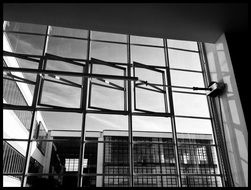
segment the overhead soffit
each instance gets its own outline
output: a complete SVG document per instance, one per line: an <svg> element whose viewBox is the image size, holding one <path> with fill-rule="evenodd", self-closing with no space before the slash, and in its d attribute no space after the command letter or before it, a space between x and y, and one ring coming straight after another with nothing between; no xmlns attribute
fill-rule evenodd
<svg viewBox="0 0 251 190"><path fill-rule="evenodd" d="M16 3L3 4L3 16L4 20L22 22L77 28L87 29L100 31L121 33L128 34L166 38L177 39L200 41L214 43L223 32L237 32L248 28L248 4L192 4L143 4L112 4L108 3L102 4L55 4L25 3L20 4Z"/></svg>

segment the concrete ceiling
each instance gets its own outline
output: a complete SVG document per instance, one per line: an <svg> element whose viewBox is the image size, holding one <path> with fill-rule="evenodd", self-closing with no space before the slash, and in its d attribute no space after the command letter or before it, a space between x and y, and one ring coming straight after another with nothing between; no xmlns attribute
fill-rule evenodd
<svg viewBox="0 0 251 190"><path fill-rule="evenodd" d="M191 3L187 4L183 3L141 4L137 4L129 3L125 4L119 3L90 4L85 3L81 4L29 3L5 3L3 7L3 20L52 25L76 28L88 29L100 31L113 32L138 35L157 37L200 41L214 43L223 32L236 32L248 29L248 4L240 4L228 3L230 4L210 3L197 4Z"/></svg>

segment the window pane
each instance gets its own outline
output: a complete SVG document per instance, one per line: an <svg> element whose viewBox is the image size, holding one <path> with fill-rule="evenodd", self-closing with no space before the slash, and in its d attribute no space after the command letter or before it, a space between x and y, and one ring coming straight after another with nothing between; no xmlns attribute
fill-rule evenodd
<svg viewBox="0 0 251 190"><path fill-rule="evenodd" d="M164 95L163 93L156 92L149 90L138 88L137 87L135 91L136 97L136 105L135 109L139 109L147 111L158 112L165 112L165 108Z"/></svg>
<svg viewBox="0 0 251 190"><path fill-rule="evenodd" d="M87 41L85 40L72 39L55 37L49 37L48 43L48 47L47 52L51 54L53 54L59 56L70 58L82 59L86 59L87 53Z"/></svg>
<svg viewBox="0 0 251 190"><path fill-rule="evenodd" d="M209 112L208 105L207 101L206 96L202 95L198 95L181 93L173 93L174 105L174 110L176 115L198 116L203 117L209 117Z"/></svg>
<svg viewBox="0 0 251 190"><path fill-rule="evenodd" d="M98 59L105 61L126 63L127 61L127 46L125 45L120 44L116 44L97 42L91 42L91 55L90 57Z"/></svg>
<svg viewBox="0 0 251 190"><path fill-rule="evenodd" d="M31 35L23 34L8 33L4 33L3 44L3 50L16 53L30 54L35 55L42 55L43 48L44 44L44 36Z"/></svg>
<svg viewBox="0 0 251 190"><path fill-rule="evenodd" d="M98 40L110 41L121 42L126 42L127 38L127 36L122 34L113 33L101 32L96 31L92 31L91 34L91 39Z"/></svg>
<svg viewBox="0 0 251 190"><path fill-rule="evenodd" d="M198 50L197 42L191 41L175 40L171 39L167 39L167 43L168 47L177 48L189 50L199 51Z"/></svg>
<svg viewBox="0 0 251 190"><path fill-rule="evenodd" d="M50 29L49 33L50 35L67 36L71 37L86 38L88 37L88 32L87 30L75 29L71 28L67 28L61 27L51 26Z"/></svg>
<svg viewBox="0 0 251 190"><path fill-rule="evenodd" d="M81 73L83 72L84 65L83 63L83 66L75 65L68 62L59 61L55 60L47 60L46 63L46 70L64 71L72 72Z"/></svg>
<svg viewBox="0 0 251 190"><path fill-rule="evenodd" d="M202 73L184 72L182 71L170 70L171 78L172 85L175 86L193 87L204 87L204 84L203 77ZM196 92L198 92L197 90Z"/></svg>
<svg viewBox="0 0 251 190"><path fill-rule="evenodd" d="M131 62L136 61L134 62L138 62L144 64L158 66L165 66L165 62L164 49L162 48L145 47L139 46L133 46L132 44L131 49L131 55L132 59Z"/></svg>
<svg viewBox="0 0 251 190"><path fill-rule="evenodd" d="M46 30L47 26L45 25L32 24L26 23L15 22L5 21L6 23L5 27L5 31L10 31L27 32L34 33L45 34L46 32Z"/></svg>
<svg viewBox="0 0 251 190"><path fill-rule="evenodd" d="M93 84L92 84L91 88L90 101L90 106L107 109L116 110L121 110L121 111L125 109L124 106L124 91L120 90L113 89L106 87L101 86Z"/></svg>
<svg viewBox="0 0 251 190"><path fill-rule="evenodd" d="M80 101L81 89L76 87L71 86L48 81L44 80L42 88L42 94L40 103L42 104L46 104L50 105L68 107L75 108L79 108L80 106Z"/></svg>
<svg viewBox="0 0 251 190"><path fill-rule="evenodd" d="M131 35L130 37L131 43L139 44L150 45L163 46L163 39L159 38L146 37L140 36L133 36Z"/></svg>
<svg viewBox="0 0 251 190"><path fill-rule="evenodd" d="M169 63L171 68L175 68L191 70L201 71L201 68L199 55L198 53L182 51L180 50L176 50L170 49L168 50L169 56Z"/></svg>

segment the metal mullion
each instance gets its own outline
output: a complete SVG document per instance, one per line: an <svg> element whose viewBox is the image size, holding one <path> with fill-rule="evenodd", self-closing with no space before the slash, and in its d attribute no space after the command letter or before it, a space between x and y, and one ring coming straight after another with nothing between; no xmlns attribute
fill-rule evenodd
<svg viewBox="0 0 251 190"><path fill-rule="evenodd" d="M124 115L128 115L129 113L129 111L125 111L111 110L106 110L98 108L92 107L90 108L100 109L98 110L86 110L86 113L95 114L109 114Z"/></svg>
<svg viewBox="0 0 251 190"><path fill-rule="evenodd" d="M199 51L186 49L178 48L172 47L168 47L168 49L178 50L183 51L197 53L199 53Z"/></svg>
<svg viewBox="0 0 251 190"><path fill-rule="evenodd" d="M49 79L46 78L42 80L56 83L69 86L78 88L82 88L82 86L76 83L70 83L72 81L69 81L69 83L67 83L62 82ZM62 78L61 78L58 80L64 81L64 79L62 80Z"/></svg>
<svg viewBox="0 0 251 190"><path fill-rule="evenodd" d="M41 106L46 106L51 108L52 109L56 108L54 109L59 109L68 110L66 111L71 110L81 111L81 108L73 108L69 107L57 106L48 104L40 103L36 105ZM36 110L40 108L41 108L43 107L39 107L35 108Z"/></svg>
<svg viewBox="0 0 251 190"><path fill-rule="evenodd" d="M152 86L154 85L148 85L156 89L157 89L159 90L149 89L151 88L146 88L136 84L135 87L135 88L139 88L147 90L152 91L159 93L161 93L165 94L166 92L159 88Z"/></svg>
<svg viewBox="0 0 251 190"><path fill-rule="evenodd" d="M34 62L38 64L39 64L39 61L41 57L40 55L32 55L28 54L16 53L10 52L3 50L3 58L4 56L7 57L13 57L22 59ZM34 59L30 57L34 57L39 59Z"/></svg>
<svg viewBox="0 0 251 190"><path fill-rule="evenodd" d="M206 93L199 93L186 91L180 91L174 90L171 92L178 93L190 94L199 95L204 95L205 97Z"/></svg>
<svg viewBox="0 0 251 190"><path fill-rule="evenodd" d="M212 126L213 134L216 146L216 154L220 172L221 176L220 175L222 182L223 185L228 186L228 184L226 185L224 182L223 176L223 172L222 171L228 167L225 168L225 164L227 164L230 169L230 170L227 170L228 175L226 177L231 186L234 186L231 170L228 158L226 158L227 163L222 163L220 159L220 157L224 157L221 153L219 149L220 148L219 145L217 131L216 129L218 124L219 126L222 124L219 124L219 120L215 103L212 99L208 98L207 98L210 114L213 116L211 120L212 122ZM197 45L200 51L200 54L201 66L204 72L203 73L204 84L209 84L211 81L209 70L207 57L205 55L205 47L203 43ZM228 155L227 152L225 156L228 157ZM203 66L202 64L203 62Z"/></svg>
<svg viewBox="0 0 251 190"><path fill-rule="evenodd" d="M77 76L96 78L105 78L117 80L138 80L138 77L128 77L113 75L94 74L92 74L75 72L59 71L51 70L33 69L23 68L7 67L9 68L3 67L3 70L6 71L15 71L31 73L48 74L56 74L61 75L74 76L78 77Z"/></svg>
<svg viewBox="0 0 251 190"><path fill-rule="evenodd" d="M2 32L7 33L20 34L31 35L42 36L46 36L46 32L45 34L38 33L28 32L14 31L10 31L6 30L8 31L5 30Z"/></svg>
<svg viewBox="0 0 251 190"><path fill-rule="evenodd" d="M31 106L28 106L16 105L3 103L2 106L3 104L3 109L10 110L16 110L27 111L31 111L35 109Z"/></svg>
<svg viewBox="0 0 251 190"><path fill-rule="evenodd" d="M164 48L164 46L155 45L143 44L133 43L129 43L132 45L137 47L138 46L148 47L155 48Z"/></svg>
<svg viewBox="0 0 251 190"><path fill-rule="evenodd" d="M132 115L141 116L152 116L155 117L153 116L160 117L171 117L171 114L169 113L164 113L152 112L148 112L144 110L140 110L138 109L135 111L139 110L137 111L144 111L142 112L133 112Z"/></svg>
<svg viewBox="0 0 251 190"><path fill-rule="evenodd" d="M107 81L101 78L97 78L95 79L106 83L107 83L112 86L117 87L117 89L124 91L125 89L122 87L112 82ZM125 75L124 74L124 76L125 76Z"/></svg>
<svg viewBox="0 0 251 190"><path fill-rule="evenodd" d="M169 86L168 88L169 100L170 109L171 117L172 131L174 143L174 150L176 163L176 167L178 178L178 186L181 186L182 188L182 183L180 167L180 163L178 151L178 142L176 130L175 116L174 109L172 93L171 80L170 74L169 59L168 46L166 38L164 41L164 46L165 60L166 68L167 82Z"/></svg>
<svg viewBox="0 0 251 190"><path fill-rule="evenodd" d="M186 72L198 73L203 74L203 72L202 71L192 70L185 69L175 68L170 68L170 70L174 70Z"/></svg>
<svg viewBox="0 0 251 190"><path fill-rule="evenodd" d="M38 104L38 106L49 106L47 107L36 107L36 109L34 110L39 111L45 111L60 112L67 112L78 113L82 113L83 111L79 108L69 108L54 106L43 104Z"/></svg>
<svg viewBox="0 0 251 190"><path fill-rule="evenodd" d="M91 81L92 85L100 86L113 89L116 90L124 91L124 89L121 89L120 85L118 89L118 86L117 88L112 86L116 86L114 85L110 86L101 84L100 83L92 82Z"/></svg>
<svg viewBox="0 0 251 190"><path fill-rule="evenodd" d="M49 37L61 38L68 39L82 40L86 40L87 42L88 38L87 36L87 38L83 37L84 38L80 37L68 36L62 35L52 34L48 34Z"/></svg>
<svg viewBox="0 0 251 190"><path fill-rule="evenodd" d="M175 115L175 117L187 118L198 119L204 119L211 120L211 117L205 117L195 116L181 115Z"/></svg>
<svg viewBox="0 0 251 190"><path fill-rule="evenodd" d="M49 60L55 61L59 61L68 63L78 66L82 67L85 65L83 64L75 61L82 61L86 62L86 60L84 59L80 59L68 58L52 54L48 53L46 53L44 57L45 57L46 61Z"/></svg>
<svg viewBox="0 0 251 190"><path fill-rule="evenodd" d="M77 187L82 187L83 178L82 175L82 162L84 158L84 155L85 145L83 144L85 139L85 135L86 119L86 108L87 100L88 94L87 96L88 84L88 78L86 78L85 79L84 74L89 72L89 68L90 50L90 30L88 30L88 37L87 44L88 42L87 49L87 60L86 65L83 70L82 73L83 76L82 81L83 87L81 91L81 106L80 106L83 111L82 116L82 124L80 142L80 149L79 158L78 175Z"/></svg>
<svg viewBox="0 0 251 190"><path fill-rule="evenodd" d="M27 79L19 77L16 76L11 74L6 74L9 76L14 78L11 78L3 77L3 79L8 80L19 82L24 83L35 85L36 83ZM17 80L18 78L20 80ZM16 77L17 79L15 79Z"/></svg>
<svg viewBox="0 0 251 190"><path fill-rule="evenodd" d="M112 41L108 41L96 39L91 39L91 42L98 42L107 43L116 44L127 45L127 42L120 42Z"/></svg>
<svg viewBox="0 0 251 190"><path fill-rule="evenodd" d="M33 95L32 108L33 108L31 121L30 124L30 128L28 140L27 145L27 147L25 159L24 172L23 170L22 176L21 187L25 187L23 186L26 185L27 178L26 177L26 173L28 173L30 158L30 146L32 135L33 127L35 120L36 111L35 109L37 105L38 101L38 94L40 90L41 92L41 82L42 78L40 77L38 73L37 72L37 77L36 81L37 85L35 85L34 96ZM44 41L43 52L42 54L44 57L48 42L48 35L47 35L49 30L49 26L47 26L45 39ZM38 69L43 69L43 67L44 59L40 59L39 65Z"/></svg>
<svg viewBox="0 0 251 190"><path fill-rule="evenodd" d="M128 124L129 140L128 138L129 146L129 172L130 178L129 183L130 187L133 187L134 181L134 165L133 144L133 135L132 118L132 113L131 96L131 81L127 81L128 83L128 112L129 110L128 119ZM131 70L130 66L131 60L131 50L130 39L130 35L127 35L127 64L128 62L127 71L128 77L132 76L131 75Z"/></svg>
<svg viewBox="0 0 251 190"><path fill-rule="evenodd" d="M95 64L101 65L105 65L111 67L113 67L117 69L124 70L124 71L127 69L121 66L118 66L118 64L114 62L109 62L101 60L95 58L91 58L91 65L93 66ZM126 66L124 63L123 66Z"/></svg>

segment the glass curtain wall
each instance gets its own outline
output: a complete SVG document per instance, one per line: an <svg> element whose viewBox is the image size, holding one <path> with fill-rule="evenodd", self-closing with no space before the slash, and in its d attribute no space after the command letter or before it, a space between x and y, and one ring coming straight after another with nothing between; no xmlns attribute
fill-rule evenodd
<svg viewBox="0 0 251 190"><path fill-rule="evenodd" d="M212 116L209 109L207 96L205 91L193 91L193 87L205 87L205 77L201 62L201 52L197 42L155 38L103 32L5 21L3 36L3 142L3 166L4 186L17 186L21 187L45 185L57 187L130 187L134 186L143 187L191 187L224 186L221 176L223 171L218 158L219 151L214 139Z"/></svg>

